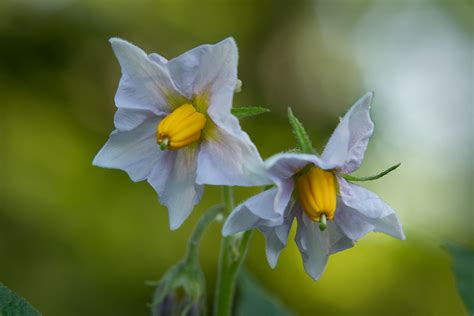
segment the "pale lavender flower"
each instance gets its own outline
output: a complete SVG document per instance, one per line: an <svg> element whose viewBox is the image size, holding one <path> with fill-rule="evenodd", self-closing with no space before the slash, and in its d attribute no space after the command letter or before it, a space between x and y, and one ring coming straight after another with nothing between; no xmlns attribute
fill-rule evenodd
<svg viewBox="0 0 474 316"><path fill-rule="evenodd" d="M266 236L266 252L268 261L271 267L275 267L280 251L285 247L294 217L298 222L295 240L301 253L306 272L315 280L319 279L331 254L352 247L357 240L372 231L385 233L399 239L405 238L401 225L395 211L375 194L360 186L347 181L342 176L356 171L361 164L369 139L373 132L374 125L370 118L369 111L373 93L368 93L355 103L342 119L334 132L320 157L313 154L291 153L281 153L269 158L265 163L269 173L276 187L252 197L238 206L229 217L223 228L223 234L228 235L255 228L259 229Z"/></svg>
<svg viewBox="0 0 474 316"><path fill-rule="evenodd" d="M201 197L204 184L252 186L269 183L264 170L263 163L256 148L230 111L235 87L238 83L237 74L238 53L235 41L230 37L214 45L201 45L169 61L155 53L147 55L143 50L121 39L112 38L110 42L121 66L122 76L114 101L118 108L114 120L115 128L107 142L94 159L93 165L125 170L133 181L147 180L158 193L160 202L168 207L171 230L178 228L188 216Z"/></svg>

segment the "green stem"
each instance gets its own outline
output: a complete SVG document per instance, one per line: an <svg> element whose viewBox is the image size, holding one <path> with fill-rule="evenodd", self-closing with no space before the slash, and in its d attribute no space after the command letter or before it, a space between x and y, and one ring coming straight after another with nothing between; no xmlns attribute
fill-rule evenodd
<svg viewBox="0 0 474 316"><path fill-rule="evenodd" d="M233 299L234 297L237 278L241 266L246 256L247 251L251 235L251 231L247 231L247 232L226 237L222 239L221 243L218 267L218 271L215 294L214 301L214 316L230 316L232 312ZM223 193L224 207L227 215L231 212L234 207L233 196L233 192L231 187L223 186Z"/></svg>
<svg viewBox="0 0 474 316"><path fill-rule="evenodd" d="M223 211L224 207L221 205L217 205L210 208L200 219L193 231L188 241L185 258L185 261L192 262L197 262L198 260L199 248L199 244L203 234L208 225Z"/></svg>

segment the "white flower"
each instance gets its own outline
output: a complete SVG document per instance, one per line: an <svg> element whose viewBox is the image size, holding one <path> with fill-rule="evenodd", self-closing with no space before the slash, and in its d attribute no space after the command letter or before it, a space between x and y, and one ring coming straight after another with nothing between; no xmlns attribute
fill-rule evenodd
<svg viewBox="0 0 474 316"><path fill-rule="evenodd" d="M94 159L93 164L97 166L125 170L133 181L147 180L157 192L161 203L168 207L171 230L178 228L188 216L201 197L203 190L203 184L252 186L269 183L262 162L256 148L246 133L242 131L238 121L231 113L232 99L237 82L237 70L238 54L235 41L230 37L215 45L202 45L168 61L156 53L148 55L141 49L121 39L112 38L110 42L121 66L122 76L115 98L117 109L114 120L115 128L107 142Z"/></svg>
<svg viewBox="0 0 474 316"><path fill-rule="evenodd" d="M254 228L258 228L266 236L266 252L269 265L275 267L280 252L286 243L293 220L296 216L298 224L295 240L300 250L306 272L316 281L324 271L329 255L353 246L355 242L369 232L382 232L400 239L405 238L399 219L393 209L385 203L375 194L362 187L346 181L341 175L354 172L360 166L374 127L369 115L372 93L368 93L353 105L341 121L328 142L321 157L312 154L286 153L277 154L265 162L270 175L277 187L263 192L242 203L230 215L223 228L223 234L228 235Z"/></svg>

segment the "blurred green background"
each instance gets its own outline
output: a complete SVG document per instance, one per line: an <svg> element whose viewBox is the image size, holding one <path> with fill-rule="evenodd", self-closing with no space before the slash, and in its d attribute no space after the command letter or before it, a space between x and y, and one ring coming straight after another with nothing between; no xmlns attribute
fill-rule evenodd
<svg viewBox="0 0 474 316"><path fill-rule="evenodd" d="M264 241L260 233L255 235L246 265L256 278L284 304L300 315L463 315L467 314L456 289L448 255L439 245L449 240L473 248L473 49L473 2L468 0L436 1L318 1L248 0L244 1L192 0L143 1L6 0L0 1L0 164L0 281L21 294L46 315L147 315L152 291L144 282L159 279L162 273L182 257L186 240L202 211L220 200L219 189L207 186L203 200L179 231L170 232L166 209L158 204L155 192L145 183L132 183L124 172L92 167L91 162L113 128L114 96L121 72L107 40L113 36L122 37L150 52L157 51L168 59L203 43L213 43L234 35L240 50L239 77L243 82L243 91L235 96L235 106L266 106L273 112L241 122L265 158L295 145L285 116L289 105L311 133L314 142L321 150L340 117L356 99L369 90L375 92L372 115L377 127L359 175L373 174L400 161L403 167L387 177L367 185L398 211L408 238L403 242L378 234L370 234L350 250L332 256L321 280L314 283L305 273L292 234L275 270L270 269L264 257ZM215 224L202 241L201 261L208 279L208 291L212 294L221 226ZM237 189L237 201L241 201L259 189Z"/></svg>

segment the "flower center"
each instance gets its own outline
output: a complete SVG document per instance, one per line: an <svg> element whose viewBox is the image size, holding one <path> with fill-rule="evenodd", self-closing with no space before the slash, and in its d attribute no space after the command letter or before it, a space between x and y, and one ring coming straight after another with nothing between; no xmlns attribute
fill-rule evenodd
<svg viewBox="0 0 474 316"><path fill-rule="evenodd" d="M297 177L296 182L300 203L303 209L310 219L314 221L325 221L326 219L333 220L336 208L336 180L334 174L329 171L323 170L312 165L307 172Z"/></svg>
<svg viewBox="0 0 474 316"><path fill-rule="evenodd" d="M187 103L176 109L170 114L165 117L157 126L157 142L162 150L169 149L173 150L182 148L191 144L197 141L201 138L201 133L205 126L207 119L202 113L197 112L195 107L191 104Z"/></svg>

